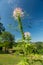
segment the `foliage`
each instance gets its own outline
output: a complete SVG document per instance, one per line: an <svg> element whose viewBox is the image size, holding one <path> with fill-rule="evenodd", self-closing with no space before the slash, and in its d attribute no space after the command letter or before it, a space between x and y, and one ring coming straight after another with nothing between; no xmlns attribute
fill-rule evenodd
<svg viewBox="0 0 43 65"><path fill-rule="evenodd" d="M23 59L24 56L17 55L13 54L14 55L10 54L0 54L0 65L15 65L20 64L18 63L22 61L23 62L25 63L25 62L28 63L26 61L24 62ZM43 55L37 54L30 54L26 57L28 58L29 65L43 65L43 57L42 59Z"/></svg>
<svg viewBox="0 0 43 65"><path fill-rule="evenodd" d="M5 33L4 31L2 35L1 35L3 43L4 43L4 46L8 47L12 47L12 46L14 42L14 38L12 34L6 31Z"/></svg>
<svg viewBox="0 0 43 65"><path fill-rule="evenodd" d="M0 37L1 37L0 44L0 49L4 48L2 49L6 52L8 52L9 49L13 47L14 40L15 40L13 36L10 32L5 31L5 32L2 33Z"/></svg>
<svg viewBox="0 0 43 65"><path fill-rule="evenodd" d="M26 61L22 61L17 64L18 65L29 65Z"/></svg>
<svg viewBox="0 0 43 65"><path fill-rule="evenodd" d="M1 35L4 30L5 32L5 28L1 22L0 25L0 33Z"/></svg>
<svg viewBox="0 0 43 65"><path fill-rule="evenodd" d="M38 44L34 43L30 42L32 43L29 42L25 42L25 48L24 47L24 43L22 42L17 42L14 44L14 48L16 45L16 49L14 50L17 50L18 48L19 53L22 49L22 52L24 52L24 48L27 55L32 53L35 54L43 54L43 43L42 42L40 43L36 43ZM25 53L23 53L23 54L24 54Z"/></svg>

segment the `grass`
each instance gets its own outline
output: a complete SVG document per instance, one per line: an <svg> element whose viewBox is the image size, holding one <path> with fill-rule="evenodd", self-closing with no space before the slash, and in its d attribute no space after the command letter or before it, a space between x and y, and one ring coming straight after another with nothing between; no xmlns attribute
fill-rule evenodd
<svg viewBox="0 0 43 65"><path fill-rule="evenodd" d="M20 56L20 55L15 55L15 54L13 55L12 54L0 54L0 65L17 65L18 62L23 59L23 56ZM43 56L42 55L37 55L36 53L35 55L31 54L28 56L29 61L30 61L31 65L43 65L39 60L42 60L43 63ZM31 60L34 60L34 62L33 63L31 63ZM37 59L35 60L35 59ZM38 60L36 61L36 60Z"/></svg>
<svg viewBox="0 0 43 65"><path fill-rule="evenodd" d="M0 65L16 65L20 60L21 59L23 58L20 56L8 54L0 54Z"/></svg>

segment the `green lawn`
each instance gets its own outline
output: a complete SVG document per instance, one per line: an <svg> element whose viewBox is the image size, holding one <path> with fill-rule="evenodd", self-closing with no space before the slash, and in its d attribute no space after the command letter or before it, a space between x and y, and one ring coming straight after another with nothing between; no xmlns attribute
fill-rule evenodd
<svg viewBox="0 0 43 65"><path fill-rule="evenodd" d="M17 65L18 62L22 59L23 59L23 56L17 55L13 54L15 55L9 54L0 54L0 65ZM43 65L42 63L43 63L43 55L36 55L38 54L34 55L32 54L28 56L28 58L30 62L31 65ZM34 60L36 60L32 63L31 63L33 59ZM41 59L42 61L41 63L40 61Z"/></svg>
<svg viewBox="0 0 43 65"><path fill-rule="evenodd" d="M16 65L20 60L21 59L23 58L20 56L8 54L0 54L0 65Z"/></svg>

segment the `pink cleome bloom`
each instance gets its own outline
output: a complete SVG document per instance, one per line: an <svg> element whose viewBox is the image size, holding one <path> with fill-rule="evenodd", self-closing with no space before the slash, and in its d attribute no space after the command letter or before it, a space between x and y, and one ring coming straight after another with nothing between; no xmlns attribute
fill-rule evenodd
<svg viewBox="0 0 43 65"><path fill-rule="evenodd" d="M26 32L24 33L25 37L29 36L30 38L30 32Z"/></svg>
<svg viewBox="0 0 43 65"><path fill-rule="evenodd" d="M23 17L24 15L24 13L21 8L16 8L15 10L14 8L13 15L15 18L16 19L18 19L18 16Z"/></svg>

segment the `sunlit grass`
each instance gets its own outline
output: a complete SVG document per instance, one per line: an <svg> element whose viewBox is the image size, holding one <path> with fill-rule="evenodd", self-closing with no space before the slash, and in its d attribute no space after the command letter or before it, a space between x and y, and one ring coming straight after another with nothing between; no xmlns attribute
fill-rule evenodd
<svg viewBox="0 0 43 65"><path fill-rule="evenodd" d="M19 63L17 62L21 62L19 61L23 59L23 58L22 54L21 56L19 55L17 55L13 54L15 55L9 54L0 54L0 65L17 65ZM30 55L26 58L28 58L31 65L42 65L43 61L43 55L34 54L36 55L32 54L28 54ZM34 60L34 61L33 62L33 60ZM41 63L41 61L42 61L42 62Z"/></svg>
<svg viewBox="0 0 43 65"><path fill-rule="evenodd" d="M23 58L20 56L18 56L10 54L0 54L0 65L16 65L20 60L21 59Z"/></svg>

